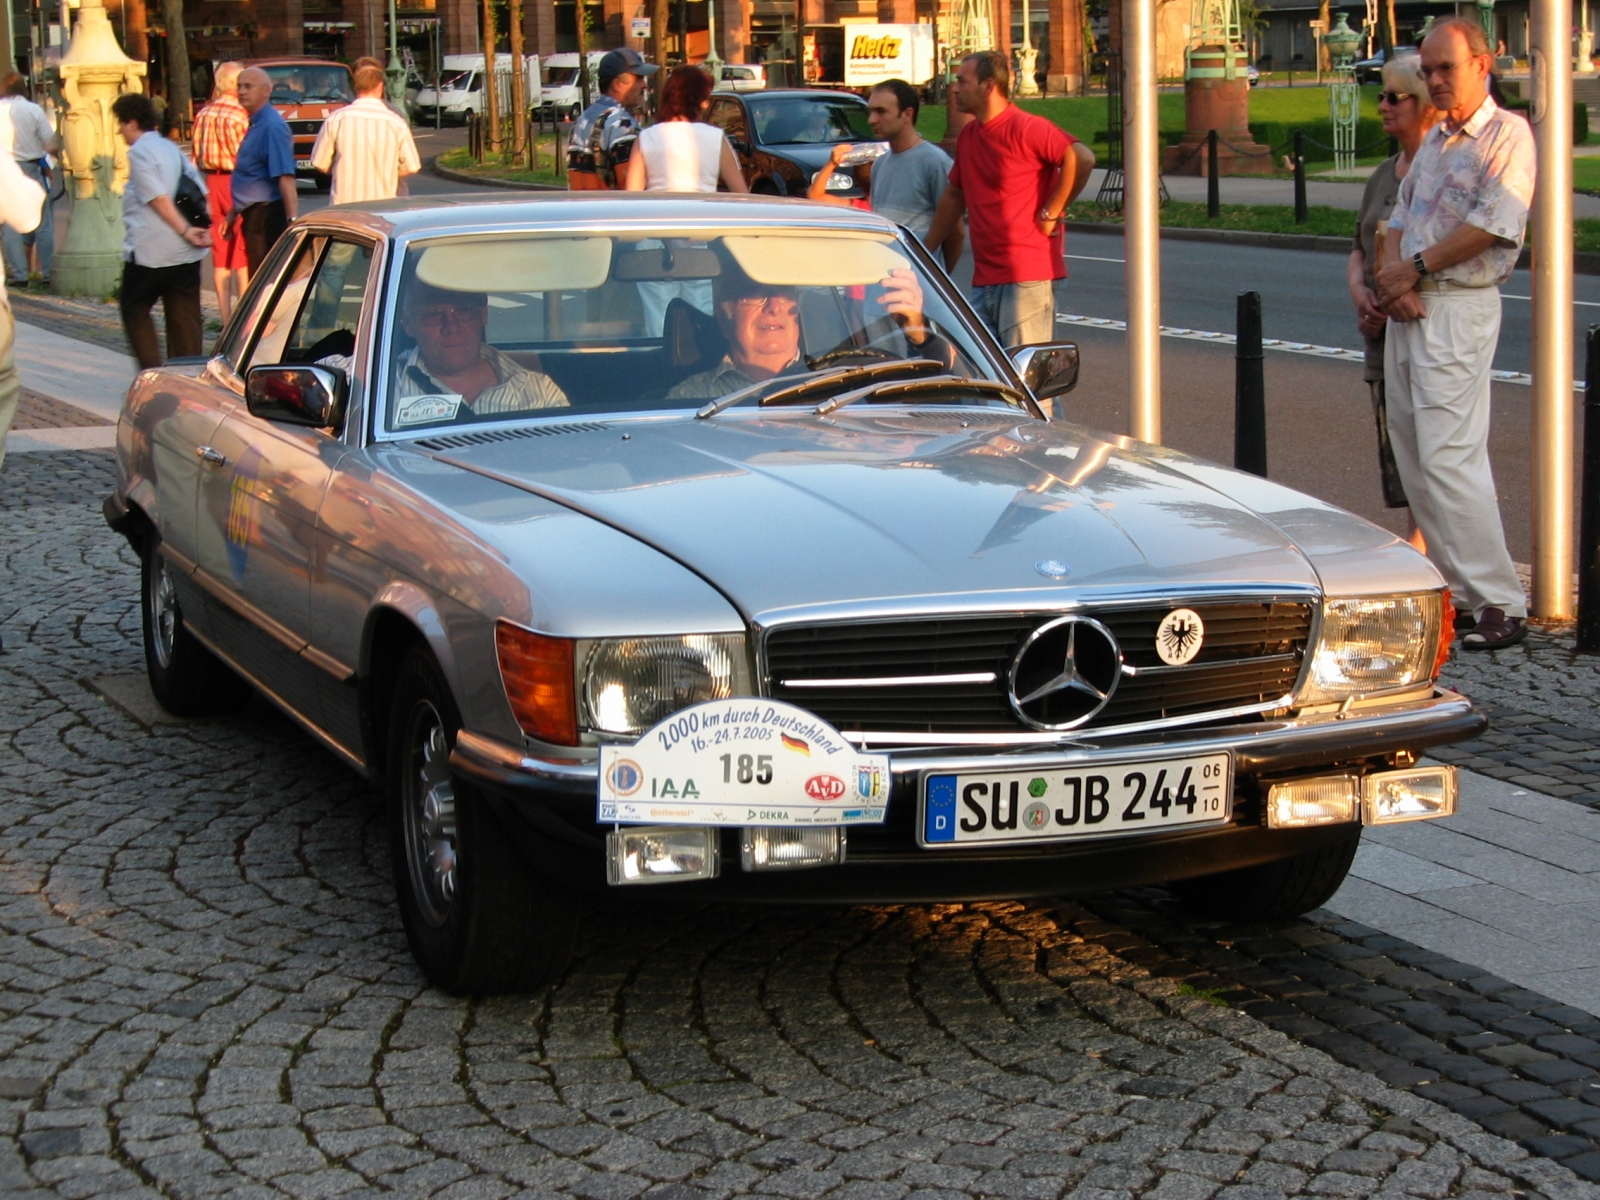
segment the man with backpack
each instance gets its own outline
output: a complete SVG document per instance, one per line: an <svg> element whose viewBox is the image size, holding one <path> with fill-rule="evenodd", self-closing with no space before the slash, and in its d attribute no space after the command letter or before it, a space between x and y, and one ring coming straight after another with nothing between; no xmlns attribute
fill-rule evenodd
<svg viewBox="0 0 1600 1200"><path fill-rule="evenodd" d="M642 101L647 78L659 69L657 64L646 63L638 52L628 47L606 53L598 65L600 95L575 121L568 150L568 190L618 190L639 129L637 112Z"/></svg>

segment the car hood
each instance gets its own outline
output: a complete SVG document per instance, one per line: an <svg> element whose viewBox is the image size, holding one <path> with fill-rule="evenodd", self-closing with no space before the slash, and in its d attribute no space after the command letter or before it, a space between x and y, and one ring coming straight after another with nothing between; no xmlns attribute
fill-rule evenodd
<svg viewBox="0 0 1600 1200"><path fill-rule="evenodd" d="M1075 427L976 411L839 412L827 419L794 411L556 424L497 436L442 434L415 444L420 450L555 500L630 534L699 573L750 619L762 624L785 615L1049 607L1116 595L1243 588L1304 592L1325 585L1315 564L1286 528L1336 566L1355 563L1393 585L1398 564L1418 588L1438 585L1426 562L1386 531L1298 493L1152 446ZM1226 492L1232 479L1254 489L1258 512Z"/></svg>

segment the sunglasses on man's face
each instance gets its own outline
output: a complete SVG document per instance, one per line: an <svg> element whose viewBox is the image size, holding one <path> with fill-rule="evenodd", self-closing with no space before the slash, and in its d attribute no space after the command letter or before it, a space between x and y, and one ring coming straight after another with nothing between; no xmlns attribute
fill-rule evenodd
<svg viewBox="0 0 1600 1200"><path fill-rule="evenodd" d="M1391 106L1398 106L1402 100L1416 99L1411 93L1404 93L1393 91L1384 91L1379 93L1379 101L1386 102Z"/></svg>

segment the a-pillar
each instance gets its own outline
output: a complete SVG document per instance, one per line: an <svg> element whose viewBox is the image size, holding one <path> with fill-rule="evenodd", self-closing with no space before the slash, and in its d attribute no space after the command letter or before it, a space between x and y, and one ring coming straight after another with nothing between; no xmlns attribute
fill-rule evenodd
<svg viewBox="0 0 1600 1200"><path fill-rule="evenodd" d="M479 27L478 6L475 0L437 0L436 13L441 23L442 54L473 54L482 52Z"/></svg>
<svg viewBox="0 0 1600 1200"><path fill-rule="evenodd" d="M1082 0L1048 0L1049 12L1048 52L1049 62L1046 86L1050 94L1076 96L1084 92L1083 57L1084 6Z"/></svg>
<svg viewBox="0 0 1600 1200"><path fill-rule="evenodd" d="M299 55L303 53L303 34L304 16L302 0L257 0L255 7L257 31L253 49L255 55L259 57L278 55Z"/></svg>

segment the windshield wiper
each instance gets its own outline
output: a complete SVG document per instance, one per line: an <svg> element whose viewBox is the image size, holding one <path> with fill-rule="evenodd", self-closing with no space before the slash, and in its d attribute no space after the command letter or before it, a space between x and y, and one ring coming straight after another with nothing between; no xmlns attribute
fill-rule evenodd
<svg viewBox="0 0 1600 1200"><path fill-rule="evenodd" d="M776 386L777 390L762 396L760 405L765 406L781 401L800 398L811 391L834 387L840 384L872 379L883 376L930 370L942 371L944 366L932 360L909 359L866 366L847 367L806 373L798 376L777 376L732 392L707 404L696 412L697 419L710 417L746 399L764 392L767 388Z"/></svg>
<svg viewBox="0 0 1600 1200"><path fill-rule="evenodd" d="M948 374L942 374L930 378L897 382L889 381L875 383L836 395L818 405L814 411L816 415L825 416L857 401L870 398L885 399L892 397L911 396L924 392L946 392L955 387L992 393L1019 407L1025 407L1025 400L1021 393L1008 385L986 380L965 378Z"/></svg>

